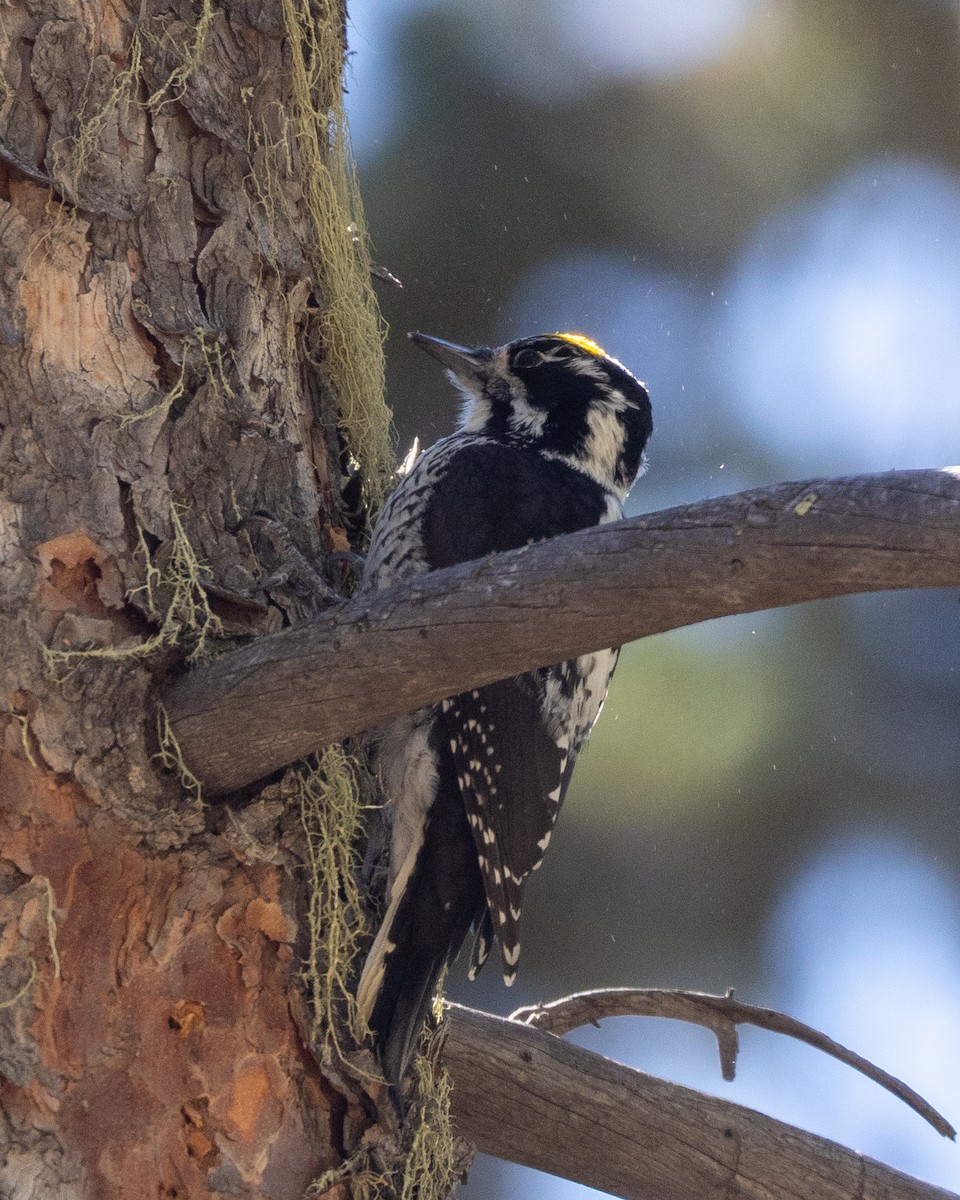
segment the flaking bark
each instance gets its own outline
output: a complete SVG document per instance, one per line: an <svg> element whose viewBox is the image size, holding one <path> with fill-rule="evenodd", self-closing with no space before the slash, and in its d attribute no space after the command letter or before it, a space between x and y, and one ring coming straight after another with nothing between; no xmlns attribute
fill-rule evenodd
<svg viewBox="0 0 960 1200"><path fill-rule="evenodd" d="M316 366L333 343L377 374L381 336L374 317L364 349L345 341L343 313L369 321L375 308L348 211L334 215L321 237L307 191L348 204L338 117L344 14L336 3L220 4L206 0L125 4L4 4L0 26L0 871L0 1192L24 1199L239 1195L288 1198L341 1160L350 1105L322 1076L293 1010L303 958L304 831L275 788L231 820L201 806L158 761L156 686L186 659L299 619L317 603L317 578L297 577L290 549L322 574L325 552L347 546L337 378ZM345 304L321 249L326 237L353 281ZM385 412L375 378L367 392L381 428ZM298 79L292 68L298 46L311 71ZM303 172L310 142L313 174Z"/></svg>

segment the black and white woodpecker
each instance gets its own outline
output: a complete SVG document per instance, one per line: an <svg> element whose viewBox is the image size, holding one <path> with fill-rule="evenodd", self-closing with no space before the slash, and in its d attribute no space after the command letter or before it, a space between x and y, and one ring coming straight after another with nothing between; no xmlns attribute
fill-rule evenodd
<svg viewBox="0 0 960 1200"><path fill-rule="evenodd" d="M497 938L507 985L515 978L520 950L519 928L525 882L542 861L576 761L602 706L619 652L610 648L461 694L398 720L381 733L379 766L392 810L390 877L384 918L366 961L358 989L358 1004L375 1035L387 1077L400 1087L443 968L455 958L471 926L476 935L469 977L474 978ZM417 459L386 503L376 523L362 587L382 588L405 578L623 517L623 502L644 464L644 450L653 430L648 391L625 367L585 336L567 333L524 338L497 348L465 348L416 332L411 339L440 362L465 399L459 431L440 440Z"/></svg>

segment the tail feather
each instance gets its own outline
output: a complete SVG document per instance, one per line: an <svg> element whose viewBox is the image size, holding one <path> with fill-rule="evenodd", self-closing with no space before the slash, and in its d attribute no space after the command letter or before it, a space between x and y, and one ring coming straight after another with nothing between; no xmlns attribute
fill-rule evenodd
<svg viewBox="0 0 960 1200"><path fill-rule="evenodd" d="M376 1029L381 1046L381 1059L386 1076L397 1094L417 1047L421 1032L430 1010L436 987L444 966L443 957L424 958L407 954L402 959L396 956L395 969L387 971L371 1020L372 1027Z"/></svg>
<svg viewBox="0 0 960 1200"><path fill-rule="evenodd" d="M415 868L422 843L422 835L409 849L406 859L397 870L391 889L388 907L366 959L357 990L357 1000L361 1015L375 1033L381 1028L376 1022L375 1014L383 988L388 963L402 938L403 931L400 919L402 907L410 908L408 902L411 876ZM409 926L409 915L403 923ZM379 1012L382 1018L382 1005Z"/></svg>
<svg viewBox="0 0 960 1200"><path fill-rule="evenodd" d="M443 953L418 954L411 940L411 876L415 870L422 845L422 839L411 848L394 881L390 903L365 963L357 991L357 999L360 1012L375 1035L381 1058L388 1080L397 1092L410 1062L444 964Z"/></svg>
<svg viewBox="0 0 960 1200"><path fill-rule="evenodd" d="M414 830L413 837L403 841L404 858L391 881L387 910L367 958L357 990L359 1010L373 1032L386 1075L397 1093L414 1053L442 970L456 957L470 927L486 914L485 895L473 839L448 746L436 729L431 734L438 767L434 798L419 826L409 820L404 828ZM488 916L483 927L490 928Z"/></svg>

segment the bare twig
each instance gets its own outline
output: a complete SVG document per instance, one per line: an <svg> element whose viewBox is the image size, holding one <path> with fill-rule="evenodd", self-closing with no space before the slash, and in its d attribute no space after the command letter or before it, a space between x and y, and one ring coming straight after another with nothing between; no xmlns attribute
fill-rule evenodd
<svg viewBox="0 0 960 1200"><path fill-rule="evenodd" d="M655 1078L526 1025L451 1004L442 1032L440 1059L453 1078L452 1109L458 1131L482 1151L633 1200L831 1200L959 1200L952 1192L916 1180L830 1141L779 1122L749 1109Z"/></svg>
<svg viewBox="0 0 960 1200"><path fill-rule="evenodd" d="M232 790L324 745L444 697L540 665L706 619L850 593L901 588L960 586L960 472L928 470L782 484L635 518L431 574L380 593L362 595L326 613L310 625L267 637L183 678L165 697L173 731L190 767L211 795Z"/></svg>
<svg viewBox="0 0 960 1200"><path fill-rule="evenodd" d="M957 1131L939 1112L905 1083L810 1026L775 1010L758 1007L736 1001L731 989L724 996L671 989L641 989L620 988L594 990L571 995L548 1004L517 1009L509 1018L559 1036L587 1024L598 1025L600 1019L621 1016L653 1016L699 1024L713 1031L718 1041L723 1076L727 1081L734 1079L739 1043L737 1025L748 1024L801 1041L852 1067L902 1100L944 1136L955 1140Z"/></svg>

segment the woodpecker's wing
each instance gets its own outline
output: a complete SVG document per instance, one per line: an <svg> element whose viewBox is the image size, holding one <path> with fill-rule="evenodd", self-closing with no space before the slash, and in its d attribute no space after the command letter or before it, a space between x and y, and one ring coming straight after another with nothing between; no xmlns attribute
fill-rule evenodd
<svg viewBox="0 0 960 1200"><path fill-rule="evenodd" d="M524 676L465 693L442 702L442 717L455 765L459 785L478 856L492 930L500 942L505 983L514 982L520 950L519 925L525 881L542 860L562 799L567 756L565 747L555 743L543 724L540 702L532 678ZM485 937L474 956L473 974L479 969L489 944Z"/></svg>
<svg viewBox="0 0 960 1200"><path fill-rule="evenodd" d="M474 941L468 973L468 977L472 982L477 978L488 957L494 941L494 932L489 907L485 905L482 916L474 927Z"/></svg>
<svg viewBox="0 0 960 1200"><path fill-rule="evenodd" d="M622 515L618 501L591 477L561 461L546 457L522 446L506 444L460 434L443 440L422 457L424 475L429 480L432 469L431 493L422 518L423 549L428 570L436 570L595 525ZM408 481L400 486L414 494L421 486L416 467Z"/></svg>
<svg viewBox="0 0 960 1200"><path fill-rule="evenodd" d="M506 983L514 981L519 953L519 922L526 879L542 860L572 769L570 723L562 718L573 676L562 667L541 670L453 697L442 703L442 719L477 851L487 899L489 920L480 922L471 970L474 976L488 954L491 931L500 941ZM439 480L423 520L424 554L432 570L597 524L610 514L608 495L594 480L562 463L514 446L488 442L460 447Z"/></svg>

